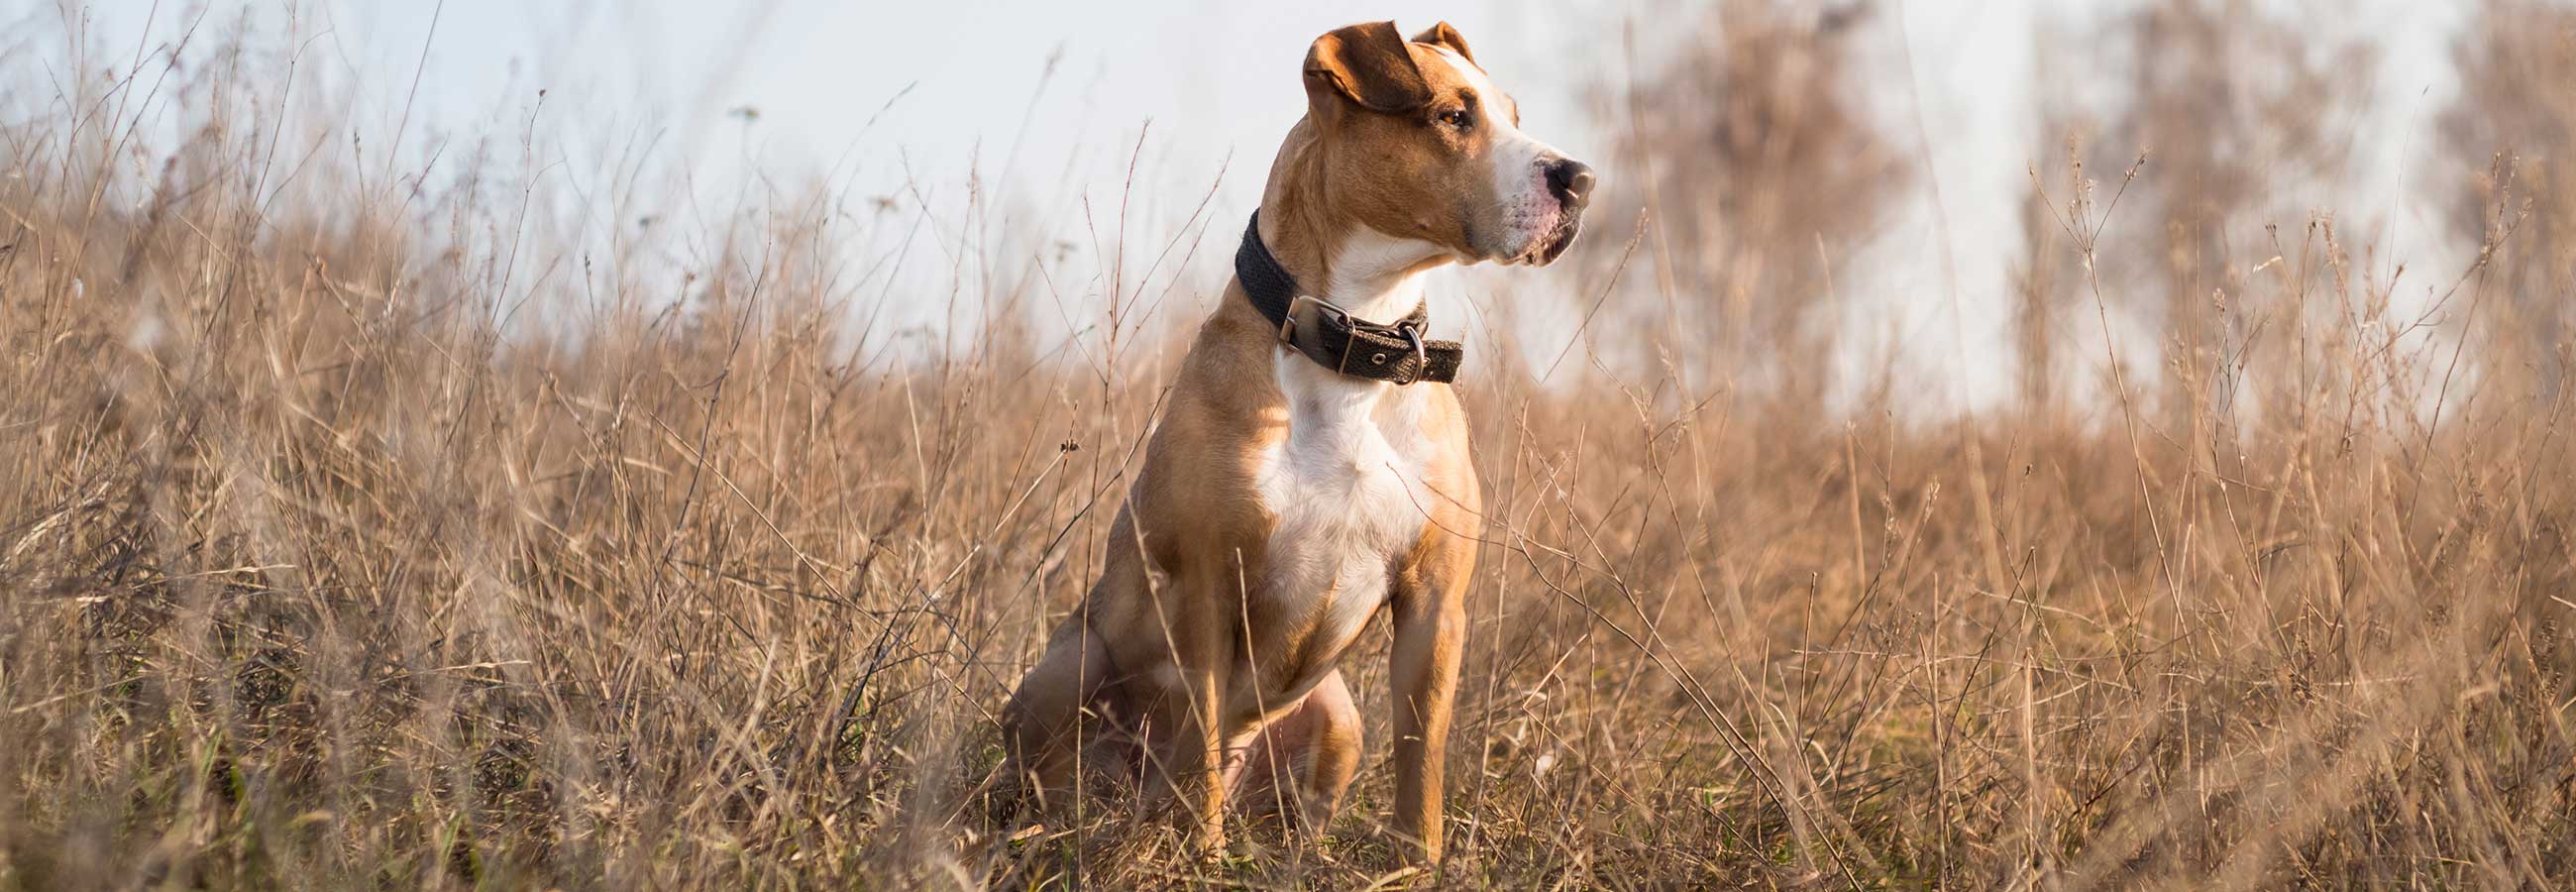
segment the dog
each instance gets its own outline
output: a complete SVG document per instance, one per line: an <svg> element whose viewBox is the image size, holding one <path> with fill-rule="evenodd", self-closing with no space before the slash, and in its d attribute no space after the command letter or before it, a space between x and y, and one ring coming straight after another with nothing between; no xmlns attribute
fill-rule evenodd
<svg viewBox="0 0 2576 892"><path fill-rule="evenodd" d="M1236 256L1237 273L1184 357L1137 477L1113 526L1102 574L1018 685L1002 716L1006 769L1046 800L1078 794L1081 770L1115 734L1158 797L1186 808L1199 846L1222 848L1229 798L1288 812L1299 827L1328 821L1358 769L1363 725L1337 664L1378 612L1390 614L1395 825L1409 861L1436 862L1442 854L1443 768L1482 508L1462 407L1452 388L1461 346L1424 338L1423 274L1446 264L1547 265L1574 243L1596 177L1588 167L1520 131L1517 103L1491 81L1458 31L1444 21L1408 40L1389 21L1343 27L1316 38L1303 61L1306 114L1288 131Z"/></svg>

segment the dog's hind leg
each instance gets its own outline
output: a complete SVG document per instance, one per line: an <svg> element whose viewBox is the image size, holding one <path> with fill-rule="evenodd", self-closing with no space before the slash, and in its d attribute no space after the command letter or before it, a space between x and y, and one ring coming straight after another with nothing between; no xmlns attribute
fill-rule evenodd
<svg viewBox="0 0 2576 892"><path fill-rule="evenodd" d="M1002 715L1009 775L1034 784L1043 805L1061 804L1078 791L1078 747L1074 744L1086 709L1113 668L1106 645L1079 611L1057 628L1044 655L1024 676Z"/></svg>
<svg viewBox="0 0 2576 892"><path fill-rule="evenodd" d="M1235 800L1251 812L1279 811L1298 829L1319 832L1328 823L1359 767L1362 743L1362 719L1337 669L1319 681L1299 703L1267 725L1245 750Z"/></svg>

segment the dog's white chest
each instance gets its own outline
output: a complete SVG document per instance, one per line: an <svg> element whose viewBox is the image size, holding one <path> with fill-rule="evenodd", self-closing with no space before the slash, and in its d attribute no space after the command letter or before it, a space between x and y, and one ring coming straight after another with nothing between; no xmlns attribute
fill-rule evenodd
<svg viewBox="0 0 2576 892"><path fill-rule="evenodd" d="M1275 361L1275 373L1288 406L1288 434L1269 448L1256 475L1260 498L1276 520L1265 551L1266 572L1260 593L1281 608L1276 615L1300 618L1314 627L1313 641L1347 643L1385 601L1391 565L1419 536L1432 503L1422 479L1431 447L1419 433L1425 403L1422 390L1342 378L1317 367L1301 355L1281 354ZM1318 678L1329 664L1309 673Z"/></svg>

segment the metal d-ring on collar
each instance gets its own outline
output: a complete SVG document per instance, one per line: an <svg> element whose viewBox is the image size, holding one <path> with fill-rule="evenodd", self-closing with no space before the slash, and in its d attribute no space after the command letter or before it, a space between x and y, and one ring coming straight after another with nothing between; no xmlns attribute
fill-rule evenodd
<svg viewBox="0 0 2576 892"><path fill-rule="evenodd" d="M1409 319L1396 325L1398 332L1402 334L1412 349L1415 361L1414 367L1418 370L1429 368L1427 347L1424 339L1421 335L1421 326Z"/></svg>
<svg viewBox="0 0 2576 892"><path fill-rule="evenodd" d="M1405 385L1419 381L1452 382L1464 353L1457 341L1426 340L1427 306L1419 306L1393 325L1369 322L1321 297L1299 294L1295 278L1280 265L1259 236L1257 211L1248 226L1236 257L1237 279L1249 300L1277 330L1280 343L1345 376Z"/></svg>

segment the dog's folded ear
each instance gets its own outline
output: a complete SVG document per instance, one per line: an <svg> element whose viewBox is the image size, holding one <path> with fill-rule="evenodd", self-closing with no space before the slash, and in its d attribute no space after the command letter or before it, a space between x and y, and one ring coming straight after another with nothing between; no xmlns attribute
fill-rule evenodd
<svg viewBox="0 0 2576 892"><path fill-rule="evenodd" d="M1468 62L1474 62L1474 57L1462 35L1446 21L1441 21L1412 38L1413 42L1444 47L1449 49Z"/></svg>
<svg viewBox="0 0 2576 892"><path fill-rule="evenodd" d="M1304 77L1310 97L1320 98L1319 91L1330 91L1377 112L1402 112L1421 108L1431 101L1429 85L1415 64L1404 39L1391 21L1350 25L1322 35L1313 43L1304 64Z"/></svg>

